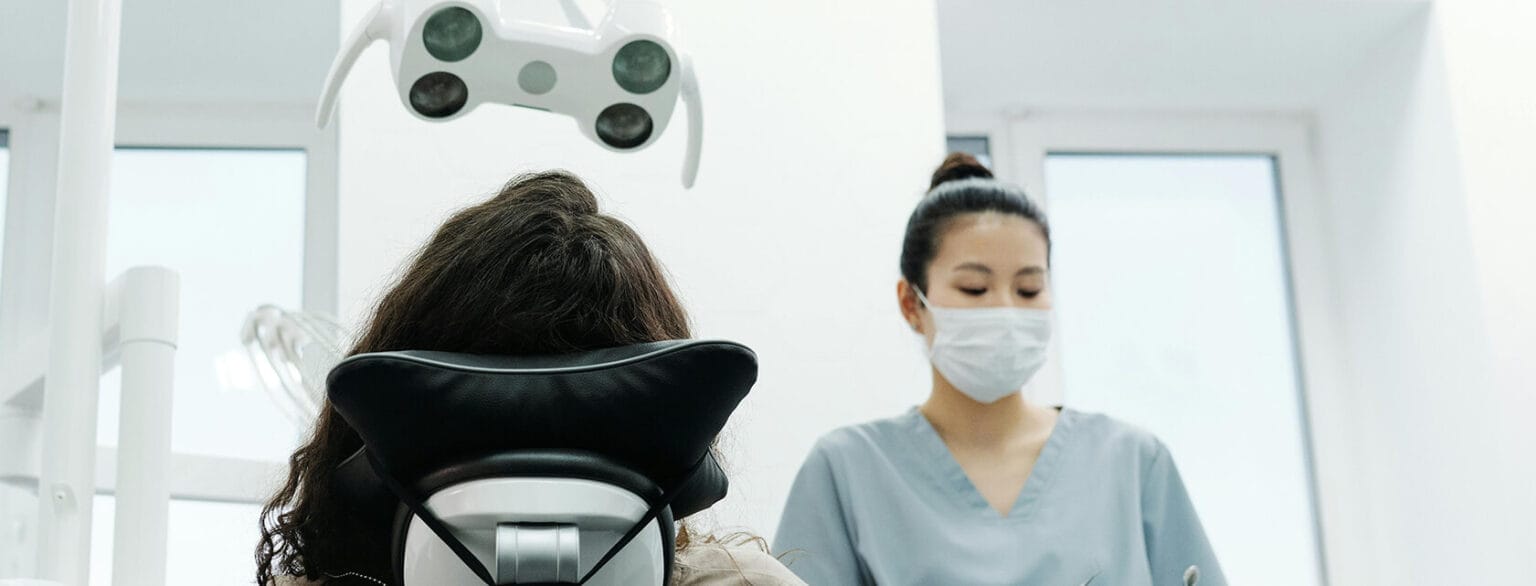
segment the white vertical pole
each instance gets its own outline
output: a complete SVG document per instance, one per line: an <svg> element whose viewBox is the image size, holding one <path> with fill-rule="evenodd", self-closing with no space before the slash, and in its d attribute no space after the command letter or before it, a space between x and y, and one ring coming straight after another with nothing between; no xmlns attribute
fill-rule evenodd
<svg viewBox="0 0 1536 586"><path fill-rule="evenodd" d="M109 174L114 138L121 0L69 0L61 110L59 174L56 206L51 294L49 355L44 397L42 461L39 481L40 510L37 572L41 578L81 586L88 582L96 439L96 421L99 389Z"/></svg>
<svg viewBox="0 0 1536 586"><path fill-rule="evenodd" d="M134 267L121 276L122 288L109 287L121 295L117 305L122 385L121 413L118 445L112 581L113 586L162 586L166 583L168 507L170 496L171 441L174 358L178 338L179 276L173 271L159 267Z"/></svg>
<svg viewBox="0 0 1536 586"><path fill-rule="evenodd" d="M9 195L2 261L4 287L0 291L0 379L15 379L16 373L36 370L41 359L23 364L30 354L46 357L48 291L51 257L58 147L57 113L36 102L25 108L10 130L11 144ZM34 576L37 556L38 497L32 486L0 486L0 576ZM26 470L34 481L37 475L41 436L41 394L35 404L0 406L0 466L8 470ZM15 391L0 388L0 396ZM0 402L16 401L15 394ZM24 346L40 352L23 352Z"/></svg>

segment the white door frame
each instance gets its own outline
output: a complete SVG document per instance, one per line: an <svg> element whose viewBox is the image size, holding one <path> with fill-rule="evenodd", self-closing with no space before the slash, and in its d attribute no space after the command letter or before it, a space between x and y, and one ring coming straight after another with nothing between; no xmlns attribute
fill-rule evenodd
<svg viewBox="0 0 1536 586"><path fill-rule="evenodd" d="M337 239L338 215L335 125L323 131L314 127L312 105L304 103L271 103L171 104L126 102L119 105L116 141L119 146L179 148L249 149L296 149L306 151L306 205L302 309L336 314L338 301ZM20 283L48 283L49 263L22 262L22 252L32 255L51 249L52 194L56 176L58 105L56 101L34 100L22 105L0 105L0 126L10 131L11 168L6 237L8 258L4 266L7 288L21 287ZM37 325L26 321L27 314L46 313L46 295L41 303L26 292L8 291L0 299L0 314L6 314L14 329L0 328L0 337L25 339L36 333ZM8 338L0 347L0 353L18 341Z"/></svg>

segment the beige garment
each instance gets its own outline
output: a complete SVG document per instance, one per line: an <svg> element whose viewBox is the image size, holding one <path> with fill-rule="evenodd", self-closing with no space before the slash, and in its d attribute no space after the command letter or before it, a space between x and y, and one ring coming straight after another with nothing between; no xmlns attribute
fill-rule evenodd
<svg viewBox="0 0 1536 586"><path fill-rule="evenodd" d="M774 557L758 548L749 545L737 546L725 546L718 544L695 544L675 554L673 586L804 586L805 584Z"/></svg>
<svg viewBox="0 0 1536 586"><path fill-rule="evenodd" d="M737 546L729 547L717 544L695 544L677 553L674 560L673 586L805 586L805 584L776 559L760 549L749 546ZM299 577L279 577L274 580L274 586L318 586L320 582L312 582Z"/></svg>

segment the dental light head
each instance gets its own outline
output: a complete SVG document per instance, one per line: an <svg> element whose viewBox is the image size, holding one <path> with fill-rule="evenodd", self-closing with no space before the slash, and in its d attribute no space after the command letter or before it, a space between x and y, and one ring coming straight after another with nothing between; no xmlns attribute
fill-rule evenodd
<svg viewBox="0 0 1536 586"><path fill-rule="evenodd" d="M502 12L499 0L382 0L349 37L331 67L317 113L317 124L328 125L340 86L363 49L376 40L388 40L396 89L408 111L430 122L451 120L486 102L526 107L574 117L584 135L611 151L628 152L640 150L654 143L670 121L679 95L687 109L688 131L683 186L692 187L697 174L702 142L702 112L698 87L689 60L674 46L672 20L662 5L649 0L613 0L601 21L591 30L524 21Z"/></svg>

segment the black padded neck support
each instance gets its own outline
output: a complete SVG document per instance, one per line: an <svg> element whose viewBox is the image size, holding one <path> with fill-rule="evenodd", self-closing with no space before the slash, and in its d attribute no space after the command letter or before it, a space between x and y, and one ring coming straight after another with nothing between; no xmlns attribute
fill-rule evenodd
<svg viewBox="0 0 1536 586"><path fill-rule="evenodd" d="M334 481L336 490L353 501L360 525L387 528L400 499L425 499L444 470L472 463L479 476L525 476L526 462L494 465L498 455L566 450L590 454L637 473L664 490L639 496L680 519L703 509L725 497L727 479L709 452L711 443L756 379L756 358L749 348L731 342L679 340L556 356L502 357L414 351L365 354L344 360L327 378L331 403L363 439L366 448L340 466ZM375 471L388 470L389 478L383 481Z"/></svg>

